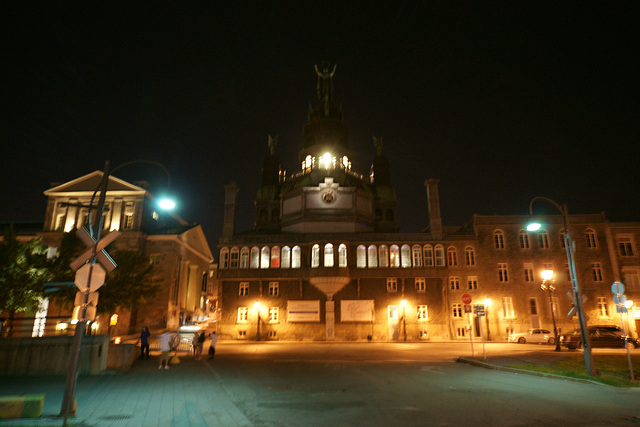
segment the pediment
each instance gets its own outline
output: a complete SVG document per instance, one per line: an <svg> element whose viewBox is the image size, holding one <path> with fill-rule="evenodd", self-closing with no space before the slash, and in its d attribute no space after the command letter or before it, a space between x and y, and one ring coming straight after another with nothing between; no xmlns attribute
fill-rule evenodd
<svg viewBox="0 0 640 427"><path fill-rule="evenodd" d="M58 195L69 193L93 193L98 189L102 180L104 173L98 170L68 182L56 186L49 189L44 192L45 196ZM109 192L129 192L143 194L147 191L144 188L131 184L119 178L110 175L107 190Z"/></svg>
<svg viewBox="0 0 640 427"><path fill-rule="evenodd" d="M195 253L196 253L205 258L211 263L214 259L211 250L201 226L197 225L180 234L178 238Z"/></svg>

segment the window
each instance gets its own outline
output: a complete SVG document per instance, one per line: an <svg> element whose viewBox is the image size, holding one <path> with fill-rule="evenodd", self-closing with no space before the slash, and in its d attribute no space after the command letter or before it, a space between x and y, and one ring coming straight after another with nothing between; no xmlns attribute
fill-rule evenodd
<svg viewBox="0 0 640 427"><path fill-rule="evenodd" d="M519 244L521 249L528 249L530 248L529 241L529 234L524 230L520 230L519 233Z"/></svg>
<svg viewBox="0 0 640 427"><path fill-rule="evenodd" d="M397 291L397 278L387 278L387 292L390 293L396 293Z"/></svg>
<svg viewBox="0 0 640 427"><path fill-rule="evenodd" d="M237 320L238 323L247 323L248 319L248 307L238 307L238 311Z"/></svg>
<svg viewBox="0 0 640 427"><path fill-rule="evenodd" d="M425 267L431 267L434 265L433 248L431 245L425 245L423 249L424 259L424 263Z"/></svg>
<svg viewBox="0 0 640 427"><path fill-rule="evenodd" d="M390 248L390 267L399 267L400 260L399 253L399 249L397 245L392 245Z"/></svg>
<svg viewBox="0 0 640 427"><path fill-rule="evenodd" d="M244 246L241 250L240 255L240 267L241 269L245 269L249 267L249 248Z"/></svg>
<svg viewBox="0 0 640 427"><path fill-rule="evenodd" d="M609 313L608 309L607 298L605 297L598 297L597 300L598 311L598 315L601 317L609 317Z"/></svg>
<svg viewBox="0 0 640 427"><path fill-rule="evenodd" d="M386 245L381 245L379 248L379 266L384 268L389 267L389 263L388 248Z"/></svg>
<svg viewBox="0 0 640 427"><path fill-rule="evenodd" d="M514 318L514 312L513 308L512 299L511 297L503 297L502 300L503 313L503 317L507 319L510 318Z"/></svg>
<svg viewBox="0 0 640 427"><path fill-rule="evenodd" d="M502 230L495 230L494 233L494 245L495 249L503 249L505 248L504 239L504 234Z"/></svg>
<svg viewBox="0 0 640 427"><path fill-rule="evenodd" d="M294 246L292 250L292 256L291 267L294 268L300 268L301 266L301 250L299 246Z"/></svg>
<svg viewBox="0 0 640 427"><path fill-rule="evenodd" d="M524 263L524 281L527 282L533 282L534 280L534 275L533 264L531 263Z"/></svg>
<svg viewBox="0 0 640 427"><path fill-rule="evenodd" d="M447 254L448 264L450 266L456 266L458 265L457 256L457 252L455 248L450 246L447 250Z"/></svg>
<svg viewBox="0 0 640 427"><path fill-rule="evenodd" d="M631 236L617 236L617 244L619 252L621 257L633 257L634 255L633 244Z"/></svg>
<svg viewBox="0 0 640 427"><path fill-rule="evenodd" d="M261 269L265 269L269 268L270 258L270 252L269 247L265 246L266 247L263 247L261 251L260 262L260 267Z"/></svg>
<svg viewBox="0 0 640 427"><path fill-rule="evenodd" d="M151 254L150 257L150 264L152 265L156 265L160 263L161 254Z"/></svg>
<svg viewBox="0 0 640 427"><path fill-rule="evenodd" d="M463 316L462 304L458 303L454 303L453 305L452 303L452 314L453 318L462 318Z"/></svg>
<svg viewBox="0 0 640 427"><path fill-rule="evenodd" d="M601 263L597 262L595 263L591 263L593 280L596 282L603 282L603 275Z"/></svg>
<svg viewBox="0 0 640 427"><path fill-rule="evenodd" d="M279 294L279 282L269 282L269 296L278 296Z"/></svg>
<svg viewBox="0 0 640 427"><path fill-rule="evenodd" d="M340 244L339 247L338 251L339 257L339 267L343 267L341 268L347 267L347 248L345 244Z"/></svg>
<svg viewBox="0 0 640 427"><path fill-rule="evenodd" d="M276 246L275 245L272 249L271 247L270 266L272 268L279 268L280 266L280 247Z"/></svg>
<svg viewBox="0 0 640 427"><path fill-rule="evenodd" d="M451 290L459 290L460 288L460 284L459 277L457 276L450 276L449 281Z"/></svg>
<svg viewBox="0 0 640 427"><path fill-rule="evenodd" d="M260 252L259 248L257 247L252 247L251 252L250 267L255 269L259 268Z"/></svg>
<svg viewBox="0 0 640 427"><path fill-rule="evenodd" d="M412 248L413 266L416 267L421 267L422 263L422 251L420 246L415 244Z"/></svg>
<svg viewBox="0 0 640 427"><path fill-rule="evenodd" d="M597 248L597 243L596 234L594 230L590 228L585 229L585 233L586 247L589 248Z"/></svg>
<svg viewBox="0 0 640 427"><path fill-rule="evenodd" d="M415 279L415 286L416 292L421 293L427 292L426 291L426 282L424 277L418 277L416 278Z"/></svg>
<svg viewBox="0 0 640 427"><path fill-rule="evenodd" d="M499 282L508 282L508 267L507 263L498 263L498 276Z"/></svg>
<svg viewBox="0 0 640 427"><path fill-rule="evenodd" d="M222 248L220 252L220 269L224 269L228 268L228 260L229 252L228 248Z"/></svg>
<svg viewBox="0 0 640 427"><path fill-rule="evenodd" d="M562 248L565 249L566 249L565 237L566 235L568 239L568 235L565 230L566 229L562 229L561 228L559 238L560 236L560 243Z"/></svg>
<svg viewBox="0 0 640 427"><path fill-rule="evenodd" d="M475 266L476 264L475 255L475 251L473 247L468 245L465 249L465 264L468 266Z"/></svg>
<svg viewBox="0 0 640 427"><path fill-rule="evenodd" d="M623 281L628 291L640 291L640 277L637 270L631 270L623 269L622 271Z"/></svg>
<svg viewBox="0 0 640 427"><path fill-rule="evenodd" d="M327 243L324 248L324 267L333 267L334 263L334 253L333 244L329 243Z"/></svg>
<svg viewBox="0 0 640 427"><path fill-rule="evenodd" d="M233 247L230 252L230 268L235 269L237 269L239 265L239 248L237 247Z"/></svg>
<svg viewBox="0 0 640 427"><path fill-rule="evenodd" d="M418 305L417 308L417 317L418 321L427 321L428 319L428 314L427 305Z"/></svg>
<svg viewBox="0 0 640 427"><path fill-rule="evenodd" d="M435 265L440 267L441 266L445 266L444 247L441 245L436 245L435 248Z"/></svg>
<svg viewBox="0 0 640 427"><path fill-rule="evenodd" d="M366 250L365 246L361 245L357 246L357 251L356 256L357 254L356 266L359 268L365 268L366 266Z"/></svg>
<svg viewBox="0 0 640 427"><path fill-rule="evenodd" d="M411 258L411 254L410 247L407 245L403 245L401 249L401 264L403 268L406 268L411 267L412 263Z"/></svg>
<svg viewBox="0 0 640 427"><path fill-rule="evenodd" d="M289 247L285 245L282 249L281 254L281 268L290 268L291 264L291 251Z"/></svg>
<svg viewBox="0 0 640 427"><path fill-rule="evenodd" d="M537 302L536 298L529 298L529 303L530 315L534 316L539 314L538 313Z"/></svg>
<svg viewBox="0 0 640 427"><path fill-rule="evenodd" d="M316 244L312 246L311 261L311 268L315 268L319 267L319 257L320 259L319 250L319 246L320 245Z"/></svg>
<svg viewBox="0 0 640 427"><path fill-rule="evenodd" d="M368 260L368 267L373 268L377 267L377 250L376 246L372 245L368 247L368 257L367 262Z"/></svg>
<svg viewBox="0 0 640 427"><path fill-rule="evenodd" d="M268 315L268 319L269 323L278 323L279 321L279 308L277 307L270 307L269 310Z"/></svg>
<svg viewBox="0 0 640 427"><path fill-rule="evenodd" d="M477 290L478 288L478 281L477 276L468 276L467 279L467 286L469 290Z"/></svg>
<svg viewBox="0 0 640 427"><path fill-rule="evenodd" d="M249 282L241 282L239 285L239 290L238 295L241 296L247 296L249 293Z"/></svg>
<svg viewBox="0 0 640 427"><path fill-rule="evenodd" d="M544 230L540 230L537 235L538 237L538 244L541 249L547 249L549 248L549 244L548 233Z"/></svg>
<svg viewBox="0 0 640 427"><path fill-rule="evenodd" d="M466 327L457 327L456 329L456 333L458 338L464 338L466 335Z"/></svg>

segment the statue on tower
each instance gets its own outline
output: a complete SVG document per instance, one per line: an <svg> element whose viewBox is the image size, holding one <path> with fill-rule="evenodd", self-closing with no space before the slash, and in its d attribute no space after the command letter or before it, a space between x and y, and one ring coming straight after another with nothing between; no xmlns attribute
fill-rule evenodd
<svg viewBox="0 0 640 427"><path fill-rule="evenodd" d="M323 63L321 72L316 64L314 67L318 77L317 86L317 95L319 100L323 102L324 106L325 115L329 115L330 100L333 94L333 83L332 79L336 71L337 65L334 65L332 71L329 71L329 67L327 63Z"/></svg>
<svg viewBox="0 0 640 427"><path fill-rule="evenodd" d="M278 135L277 135L274 137L272 137L269 133L268 136L268 141L269 153L270 155L274 155L278 142Z"/></svg>

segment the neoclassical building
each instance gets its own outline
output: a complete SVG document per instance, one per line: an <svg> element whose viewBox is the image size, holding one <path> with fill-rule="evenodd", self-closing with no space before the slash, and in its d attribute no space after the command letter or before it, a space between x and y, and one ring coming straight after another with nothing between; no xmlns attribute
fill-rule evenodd
<svg viewBox="0 0 640 427"><path fill-rule="evenodd" d="M483 335L489 340L506 340L509 333L540 327L552 330L552 309L561 332L578 327L577 319L566 317L572 306L566 253L562 241L563 228L561 215L547 216L543 230L535 233L525 230L529 217L509 215L475 216L466 226L444 226L441 217L437 178L424 181L427 197L429 222L421 233L401 233L396 218L397 201L381 137L374 139L371 168L368 174L353 170L348 129L341 110L334 104L332 79L335 71L316 69L318 100L309 110L307 123L303 127L298 173L285 174L276 155L277 138L269 138L256 199L256 217L254 229L240 232L235 230L235 215L238 187L233 183L225 186L225 213L222 236L219 241L218 297L221 314L218 330L222 338L260 340L456 340ZM612 223L602 214L570 216L570 233L575 243L576 270L590 324L618 324L626 321L635 335L640 327L640 310L634 307L622 317L617 313L610 289L613 281L625 282L628 298L640 302L640 259L636 243L640 237L640 223ZM554 269L555 294L541 289L541 271ZM486 305L485 318L475 317L473 306L479 303ZM473 299L468 306L463 301L463 294Z"/></svg>
<svg viewBox="0 0 640 427"><path fill-rule="evenodd" d="M109 176L105 200L105 208L102 224L104 232L117 230L122 233L112 245L117 249L141 251L147 255L150 263L154 265L154 280L160 283L161 289L157 296L133 312L118 309L118 323L110 328L113 335L136 333L144 325L154 329L175 329L188 320L204 319L209 316L215 296L209 275L212 270L213 257L210 248L200 225L189 223L177 216L159 210L151 192L146 187L146 182L135 185L113 176ZM19 231L19 239L31 239L39 236L49 248L49 255L55 256L64 232L73 232L89 223L89 206L103 178L103 171L95 171L71 181L54 186L43 193L47 196L47 207L43 224L24 232ZM13 326L13 336L38 336L64 333L63 324L69 328L70 312L46 300L42 303L40 313L26 313ZM97 333L106 333L110 322L110 318L97 318L96 323Z"/></svg>

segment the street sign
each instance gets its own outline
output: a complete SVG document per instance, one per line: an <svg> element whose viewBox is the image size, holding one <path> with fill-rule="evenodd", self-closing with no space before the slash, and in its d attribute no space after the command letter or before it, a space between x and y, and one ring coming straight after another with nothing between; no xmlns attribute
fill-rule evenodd
<svg viewBox="0 0 640 427"><path fill-rule="evenodd" d="M619 282L614 282L611 287L611 290L613 294L623 294L625 291L625 287L623 283Z"/></svg>
<svg viewBox="0 0 640 427"><path fill-rule="evenodd" d="M472 309L470 304L465 304L464 307L464 312L467 313L472 313Z"/></svg>
<svg viewBox="0 0 640 427"><path fill-rule="evenodd" d="M86 304L91 306L97 306L98 302L99 293L97 292L90 292L88 295L88 299ZM84 292L77 292L75 297L74 306L78 306L83 305L85 304L85 299L87 294Z"/></svg>
<svg viewBox="0 0 640 427"><path fill-rule="evenodd" d="M476 315L477 317L481 317L485 316L485 306L479 304L475 306L476 310Z"/></svg>
<svg viewBox="0 0 640 427"><path fill-rule="evenodd" d="M472 302L472 298L468 293L467 295L466 293L462 295L462 302L465 304L470 304Z"/></svg>
<svg viewBox="0 0 640 427"><path fill-rule="evenodd" d="M96 246L96 241L84 227L77 231L78 236L88 248L88 249L72 262L69 266L75 271L92 257L95 245L97 261L104 267L104 269L108 272L112 271L117 265L104 249L107 246L117 238L121 233L115 229L100 239Z"/></svg>
<svg viewBox="0 0 640 427"><path fill-rule="evenodd" d="M99 264L90 264L88 263L79 268L76 273L75 280L76 285L80 291L85 292L88 290L95 291L103 285L105 281L106 275L105 269ZM89 272L92 267L90 282L89 281Z"/></svg>

